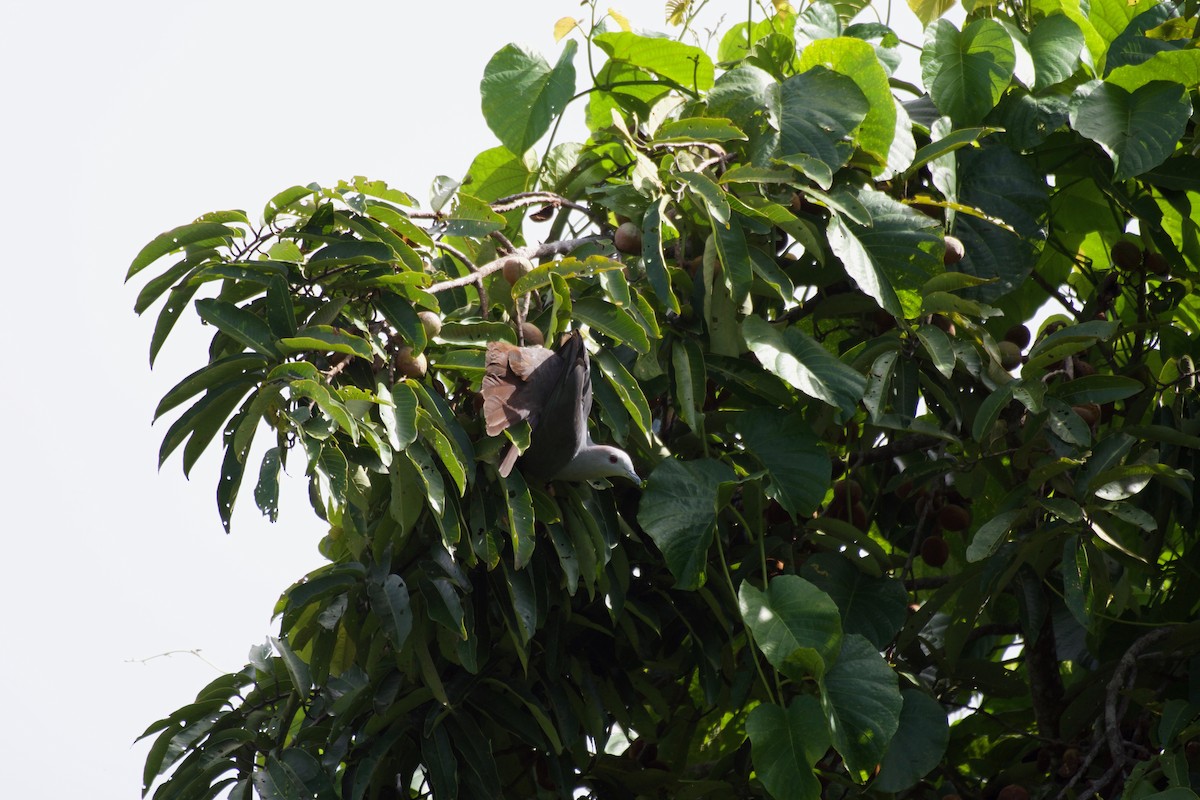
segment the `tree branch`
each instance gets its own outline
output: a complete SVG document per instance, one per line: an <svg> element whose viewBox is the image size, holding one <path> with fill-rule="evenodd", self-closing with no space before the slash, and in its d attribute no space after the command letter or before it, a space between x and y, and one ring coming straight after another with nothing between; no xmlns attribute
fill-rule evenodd
<svg viewBox="0 0 1200 800"><path fill-rule="evenodd" d="M535 245L530 245L514 248L512 255L523 256L533 261L552 256L565 254L581 246L592 243L611 240L611 234L599 234L575 239L569 239ZM483 277L501 269L506 255L480 266L475 271L468 275L435 283L425 290L430 293L436 293L468 285L480 281Z"/></svg>

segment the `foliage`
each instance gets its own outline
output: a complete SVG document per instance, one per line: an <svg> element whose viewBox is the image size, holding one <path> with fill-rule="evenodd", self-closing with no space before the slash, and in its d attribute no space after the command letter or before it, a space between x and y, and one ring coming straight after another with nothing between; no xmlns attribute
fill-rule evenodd
<svg viewBox="0 0 1200 800"><path fill-rule="evenodd" d="M719 36L714 54L690 43L691 3L669 3L678 38L635 33L617 13L557 24L566 42L554 63L510 44L491 59L481 85L483 113L502 144L477 156L463 180L438 179L429 208L375 179L289 188L270 200L259 224L240 211L213 213L156 237L133 261L128 278L170 263L142 286L139 314L165 296L151 342L151 360L189 305L214 332L206 363L163 397L157 415L184 409L165 432L160 462L180 449L186 471L210 445L224 449L216 500L225 529L247 479L259 510L277 517L280 473L290 464L308 477L313 510L330 525L320 549L330 562L282 593L279 636L150 729L145 789L157 798L289 798L698 797L1001 796L1192 796L1188 759L1200 736L1198 670L1195 463L1199 454L1200 176L1195 108L1200 62L1195 4L1042 1L975 5L961 30L940 17L945 3L913 3L928 28L919 63L927 93L893 76L904 52L894 32L852 3L773 6ZM505 439L484 436L477 402L486 341L516 341L524 317L551 343L565 330L585 326L593 349L594 439L623 445L648 477L645 486L532 483L494 470ZM591 138L581 144L553 142L562 113L584 100ZM498 269L513 252L540 264L511 285ZM577 68L592 80L577 94Z"/></svg>

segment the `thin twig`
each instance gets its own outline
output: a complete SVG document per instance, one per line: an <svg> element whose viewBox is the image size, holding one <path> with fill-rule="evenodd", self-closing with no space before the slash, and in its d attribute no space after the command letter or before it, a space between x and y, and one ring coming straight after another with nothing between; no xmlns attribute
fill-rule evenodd
<svg viewBox="0 0 1200 800"><path fill-rule="evenodd" d="M502 213L533 205L551 205L557 208L569 208L591 216L591 210L587 207L577 203L555 193L543 191L524 192L511 195L498 199L489 204L492 210L498 213Z"/></svg>
<svg viewBox="0 0 1200 800"><path fill-rule="evenodd" d="M569 239L535 245L529 245L514 248L512 255L523 256L533 261L552 256L565 254L587 244L611 240L611 234L597 234L576 239ZM435 293L465 286L475 282L488 275L501 269L506 255L480 266L472 274L432 284L425 291Z"/></svg>

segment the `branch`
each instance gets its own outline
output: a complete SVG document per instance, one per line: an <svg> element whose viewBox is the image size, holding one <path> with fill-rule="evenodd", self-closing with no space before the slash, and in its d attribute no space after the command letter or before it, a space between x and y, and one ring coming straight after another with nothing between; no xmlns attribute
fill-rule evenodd
<svg viewBox="0 0 1200 800"><path fill-rule="evenodd" d="M539 191L537 192L524 192L511 195L498 199L489 204L492 210L498 213L503 213L523 207L534 205L551 205L557 208L569 208L591 216L591 210L562 196L551 192Z"/></svg>
<svg viewBox="0 0 1200 800"><path fill-rule="evenodd" d="M1111 757L1115 766L1124 764L1126 759L1123 740L1120 732L1118 708L1118 699L1129 675L1135 670L1137 660L1141 653L1158 640L1167 636L1171 632L1166 627L1151 631L1135 641L1120 659L1106 690L1105 711L1106 733Z"/></svg>
<svg viewBox="0 0 1200 800"><path fill-rule="evenodd" d="M867 464L889 460L895 457L931 447L944 440L934 436L923 434L915 434L862 453L857 453L851 458L849 468L855 468Z"/></svg>
<svg viewBox="0 0 1200 800"><path fill-rule="evenodd" d="M556 255L562 255L586 244L611 240L611 234L599 234L580 238L563 240L535 245L516 247L510 255L523 256L533 261ZM480 266L471 274L433 284L424 291L436 293L468 285L480 281L483 277L501 269L506 255Z"/></svg>

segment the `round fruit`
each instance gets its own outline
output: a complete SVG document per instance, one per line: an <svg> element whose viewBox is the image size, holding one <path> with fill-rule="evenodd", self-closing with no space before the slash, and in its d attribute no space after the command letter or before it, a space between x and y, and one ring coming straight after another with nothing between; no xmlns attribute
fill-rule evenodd
<svg viewBox="0 0 1200 800"><path fill-rule="evenodd" d="M1112 262L1117 268L1127 271L1139 270L1142 266L1143 255L1139 246L1131 241L1123 240L1115 243L1112 248L1110 254Z"/></svg>
<svg viewBox="0 0 1200 800"><path fill-rule="evenodd" d="M621 252L632 255L640 255L642 251L642 232L634 222L625 222L617 227L613 239L615 247Z"/></svg>
<svg viewBox="0 0 1200 800"><path fill-rule="evenodd" d="M926 538L921 544L920 553L922 559L929 567L940 568L946 563L949 553L949 549L945 540L941 536L935 535Z"/></svg>
<svg viewBox="0 0 1200 800"><path fill-rule="evenodd" d="M961 241L955 237L946 235L945 240L944 265L954 265L961 261L965 255L965 249Z"/></svg>
<svg viewBox="0 0 1200 800"><path fill-rule="evenodd" d="M1029 792L1022 786L1015 784L1010 784L1002 789L997 796L997 800L1029 800Z"/></svg>
<svg viewBox="0 0 1200 800"><path fill-rule="evenodd" d="M967 529L971 523L971 515L969 510L959 505L953 504L949 504L940 509L938 513L938 522L944 530L953 531L962 531Z"/></svg>
<svg viewBox="0 0 1200 800"><path fill-rule="evenodd" d="M409 346L403 346L396 354L394 361L397 370L406 377L414 379L420 379L427 373L428 365L427 359L424 353L414 354L413 348Z"/></svg>
<svg viewBox="0 0 1200 800"><path fill-rule="evenodd" d="M1031 340L1031 333L1028 327L1023 324L1018 324L1009 328L1004 335L1004 340L1014 343L1022 350L1030 344Z"/></svg>
<svg viewBox="0 0 1200 800"><path fill-rule="evenodd" d="M1084 404L1072 406L1072 411L1077 415L1090 427L1094 427L1099 420L1101 415L1101 409L1099 404L1093 402Z"/></svg>
<svg viewBox="0 0 1200 800"><path fill-rule="evenodd" d="M948 318L941 315L936 314L931 316L930 321L933 325L951 336L955 335L956 331L954 323Z"/></svg>
<svg viewBox="0 0 1200 800"><path fill-rule="evenodd" d="M835 499L851 505L858 502L862 499L862 490L861 486L857 481L847 478L836 482L833 486L833 494Z"/></svg>
<svg viewBox="0 0 1200 800"><path fill-rule="evenodd" d="M1096 368L1088 362L1077 357L1072 357L1072 363L1071 363L1073 374L1075 378L1090 376L1096 374Z"/></svg>
<svg viewBox="0 0 1200 800"><path fill-rule="evenodd" d="M544 336L541 330L536 326L528 322L523 322L520 326L520 332L525 346L544 345Z"/></svg>
<svg viewBox="0 0 1200 800"><path fill-rule="evenodd" d="M1002 340L998 345L1001 366L1007 371L1011 371L1017 368L1022 362L1022 357L1021 348L1013 342L1006 340Z"/></svg>
<svg viewBox="0 0 1200 800"><path fill-rule="evenodd" d="M503 258L501 270L506 281L511 284L515 284L520 278L531 271L534 267L533 263L527 257L516 255L511 255Z"/></svg>
<svg viewBox="0 0 1200 800"><path fill-rule="evenodd" d="M870 522L867 510L864 504L860 502L855 502L852 507L849 520L854 527L864 532L868 530Z"/></svg>
<svg viewBox="0 0 1200 800"><path fill-rule="evenodd" d="M442 328L442 320L437 314L431 311L422 311L418 313L418 317L425 331L427 339L431 339L437 336L440 332Z"/></svg>
<svg viewBox="0 0 1200 800"><path fill-rule="evenodd" d="M1164 276L1170 273L1170 266L1166 259L1162 254L1157 252L1147 251L1144 255L1143 264L1147 272L1159 276Z"/></svg>

